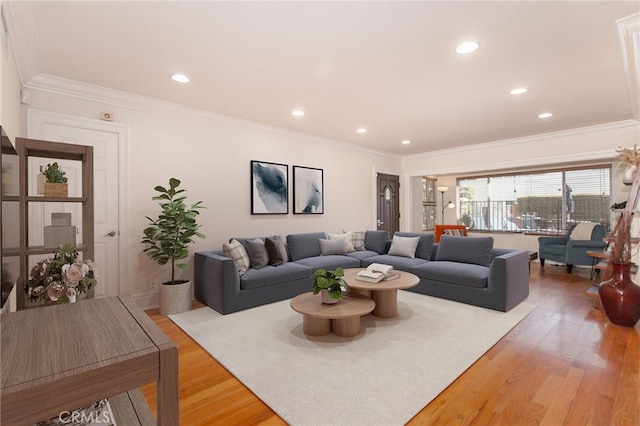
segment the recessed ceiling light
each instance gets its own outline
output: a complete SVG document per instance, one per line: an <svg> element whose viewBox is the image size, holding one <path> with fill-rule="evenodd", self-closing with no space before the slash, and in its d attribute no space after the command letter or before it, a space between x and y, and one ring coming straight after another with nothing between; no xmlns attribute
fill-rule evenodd
<svg viewBox="0 0 640 426"><path fill-rule="evenodd" d="M404 140L401 142L403 145L407 145L411 143L411 141L409 140Z"/></svg>
<svg viewBox="0 0 640 426"><path fill-rule="evenodd" d="M510 91L510 94L513 95L519 95L528 92L528 88L520 87L522 88L516 88Z"/></svg>
<svg viewBox="0 0 640 426"><path fill-rule="evenodd" d="M303 110L293 110L292 113L293 116L297 117L301 117L305 114Z"/></svg>
<svg viewBox="0 0 640 426"><path fill-rule="evenodd" d="M178 73L176 73L171 75L171 79L174 81L181 83L188 83L190 80L186 75Z"/></svg>
<svg viewBox="0 0 640 426"><path fill-rule="evenodd" d="M461 44L457 46L456 51L456 53L461 54L468 54L473 52L479 48L479 43L475 41L469 41Z"/></svg>
<svg viewBox="0 0 640 426"><path fill-rule="evenodd" d="M542 113L538 115L539 116L537 117L542 119L551 117L554 114L547 112L546 113Z"/></svg>
<svg viewBox="0 0 640 426"><path fill-rule="evenodd" d="M367 131L367 129L365 128L358 128L357 131L359 133L366 133Z"/></svg>

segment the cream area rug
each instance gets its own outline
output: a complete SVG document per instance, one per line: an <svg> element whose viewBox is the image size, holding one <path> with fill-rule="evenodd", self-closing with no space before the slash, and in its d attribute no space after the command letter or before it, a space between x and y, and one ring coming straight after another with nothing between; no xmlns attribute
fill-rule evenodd
<svg viewBox="0 0 640 426"><path fill-rule="evenodd" d="M302 332L302 316L291 309L287 300L223 316L207 307L169 317L288 423L294 425L401 425L406 423L533 310L535 306L525 302L505 313L404 291L398 291L398 318L384 320L368 315L362 318L362 332L354 338L344 338L333 335L309 337Z"/></svg>

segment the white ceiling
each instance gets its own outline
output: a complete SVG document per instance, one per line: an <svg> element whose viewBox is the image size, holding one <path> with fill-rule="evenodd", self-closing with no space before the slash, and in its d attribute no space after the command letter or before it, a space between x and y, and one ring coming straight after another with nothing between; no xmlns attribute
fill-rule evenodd
<svg viewBox="0 0 640 426"><path fill-rule="evenodd" d="M253 2L173 1L105 2L2 1L10 35L20 41L17 58L23 83L41 73L124 91L403 155L634 119L616 21L640 11L640 2L540 2ZM458 43L470 39L480 41L480 50L463 57L453 52ZM188 85L173 83L168 75L181 71L192 78ZM526 86L530 92L517 97L509 94L511 88ZM306 110L302 119L290 116L294 107ZM549 110L554 116L542 121L536 115ZM367 134L356 134L357 127L367 127ZM411 145L400 145L402 139L412 140Z"/></svg>

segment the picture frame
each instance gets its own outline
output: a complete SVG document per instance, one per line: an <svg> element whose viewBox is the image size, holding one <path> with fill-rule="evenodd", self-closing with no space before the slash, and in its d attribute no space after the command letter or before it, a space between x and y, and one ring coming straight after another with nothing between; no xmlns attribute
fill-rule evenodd
<svg viewBox="0 0 640 426"><path fill-rule="evenodd" d="M293 166L293 214L324 214L324 209L323 169L298 166Z"/></svg>
<svg viewBox="0 0 640 426"><path fill-rule="evenodd" d="M251 214L255 215L272 214L288 214L289 210L288 199L289 186L288 171L288 165L283 164L252 160L250 164L251 206Z"/></svg>

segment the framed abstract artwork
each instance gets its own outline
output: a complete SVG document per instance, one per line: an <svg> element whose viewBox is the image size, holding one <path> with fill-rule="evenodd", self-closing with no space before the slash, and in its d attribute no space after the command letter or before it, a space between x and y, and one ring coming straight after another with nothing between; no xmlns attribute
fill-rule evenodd
<svg viewBox="0 0 640 426"><path fill-rule="evenodd" d="M293 166L293 199L294 201L293 214L324 214L323 193L323 169Z"/></svg>
<svg viewBox="0 0 640 426"><path fill-rule="evenodd" d="M251 214L288 214L288 165L258 161L251 161Z"/></svg>

